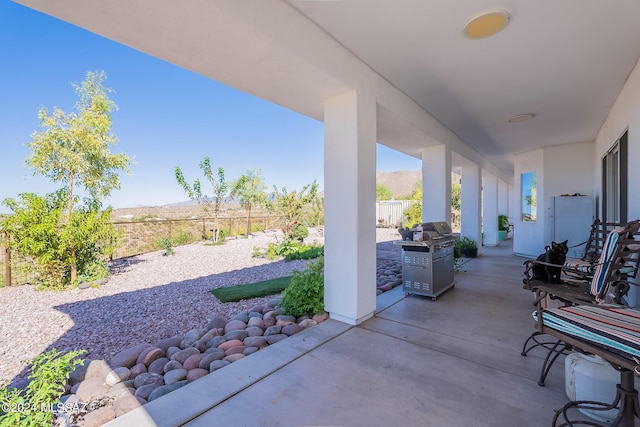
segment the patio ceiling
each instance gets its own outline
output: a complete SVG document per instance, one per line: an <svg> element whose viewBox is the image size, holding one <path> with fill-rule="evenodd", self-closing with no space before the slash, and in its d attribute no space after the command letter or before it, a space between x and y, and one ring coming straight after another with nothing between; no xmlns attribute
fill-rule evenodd
<svg viewBox="0 0 640 427"><path fill-rule="evenodd" d="M502 168L510 168L510 155L545 146L593 140L624 83L640 56L640 3L636 0L618 0L603 2L596 0L539 1L433 0L423 1L399 0L289 1L293 5L338 40L348 49L406 94L466 142ZM473 40L463 35L463 26L474 14L495 7L507 9L511 21L501 32L486 38ZM519 123L508 123L509 117L526 113L536 113L535 119Z"/></svg>
<svg viewBox="0 0 640 427"><path fill-rule="evenodd" d="M393 106L403 103L387 95L379 110L378 141L419 159L422 148L452 138L464 141L471 154L477 152L508 177L513 175L512 155L540 147L593 140L640 55L640 2L636 0L572 0L554 1L504 0L500 2L480 0L440 0L350 0L346 1L272 0L236 2L214 2L203 0L181 3L168 0L149 2L122 0L68 0L59 3L46 0L16 0L22 3L137 49L310 116L323 120L323 100L364 83L397 91L428 113L428 119L400 117ZM507 10L511 19L506 27L495 35L473 40L462 34L465 23L478 12L497 7ZM518 123L507 122L512 115L535 113L534 119Z"/></svg>

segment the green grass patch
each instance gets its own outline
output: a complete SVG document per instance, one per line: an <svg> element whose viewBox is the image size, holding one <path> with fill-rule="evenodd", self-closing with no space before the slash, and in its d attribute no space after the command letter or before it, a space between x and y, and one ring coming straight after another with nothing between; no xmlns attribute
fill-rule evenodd
<svg viewBox="0 0 640 427"><path fill-rule="evenodd" d="M324 246L304 246L300 246L297 251L290 253L285 254L285 261L287 262L295 260L308 260L317 258L324 255Z"/></svg>
<svg viewBox="0 0 640 427"><path fill-rule="evenodd" d="M235 285L235 286L219 288L211 290L211 293L219 299L222 303L240 301L240 300L267 296L281 293L291 282L292 276L286 276L284 277L278 278L247 284Z"/></svg>

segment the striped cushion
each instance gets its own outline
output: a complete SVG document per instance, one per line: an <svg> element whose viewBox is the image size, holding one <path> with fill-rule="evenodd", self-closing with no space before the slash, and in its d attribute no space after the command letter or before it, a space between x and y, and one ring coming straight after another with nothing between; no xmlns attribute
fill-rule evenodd
<svg viewBox="0 0 640 427"><path fill-rule="evenodd" d="M587 261L580 259L568 259L565 261L564 268L567 269L577 271L585 273L589 273L594 265L592 262Z"/></svg>
<svg viewBox="0 0 640 427"><path fill-rule="evenodd" d="M549 309L545 309L542 313L544 325L550 328L603 347L622 356L629 358L640 356L640 310L622 307L609 307L584 305Z"/></svg>
<svg viewBox="0 0 640 427"><path fill-rule="evenodd" d="M609 233L606 239L599 259L594 274L591 284L591 294L595 296L597 302L603 303L603 299L599 295L606 295L609 290L602 287L610 285L605 280L609 266L613 258L619 237L619 233L624 229L621 227L617 227Z"/></svg>

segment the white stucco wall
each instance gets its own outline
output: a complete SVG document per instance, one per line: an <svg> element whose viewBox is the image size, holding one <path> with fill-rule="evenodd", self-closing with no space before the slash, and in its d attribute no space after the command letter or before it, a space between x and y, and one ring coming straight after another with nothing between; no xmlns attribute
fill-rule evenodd
<svg viewBox="0 0 640 427"><path fill-rule="evenodd" d="M640 167L638 163L640 159L640 68L637 63L634 68L598 134L595 142L594 175L594 187L598 189L597 194L601 198L601 159L606 153L628 128L628 209L627 216L631 220L640 218ZM630 305L640 305L640 292L633 286L628 296Z"/></svg>
<svg viewBox="0 0 640 427"><path fill-rule="evenodd" d="M594 177L596 173L593 169L595 142L586 142L553 146L524 153L516 157L514 181L514 198L512 208L513 222L516 226L514 237L514 252L519 255L528 256L536 256L544 251L544 247L551 242L551 217L552 197L564 194L573 194L577 193L594 196L597 194ZM521 222L521 173L535 171L537 175L537 219L535 223ZM585 240L588 235L589 230L585 228Z"/></svg>
<svg viewBox="0 0 640 427"><path fill-rule="evenodd" d="M594 173L591 167L594 160L594 142L586 142L582 143L567 144L550 147L543 149L544 156L545 176L545 192L549 198L562 194L570 194L579 193L593 196L596 188L593 181Z"/></svg>
<svg viewBox="0 0 640 427"><path fill-rule="evenodd" d="M594 178L594 187L598 189L598 195L601 196L601 159L612 146L623 134L628 128L628 149L629 172L628 179L629 184L628 211L628 219L640 219L640 197L636 196L640 193L640 168L638 162L640 158L640 67L636 64L625 85L598 134L595 143L595 156L593 165L596 172Z"/></svg>
<svg viewBox="0 0 640 427"><path fill-rule="evenodd" d="M482 226L482 241L483 245L494 246L498 243L498 231L497 227L498 209L498 180L494 175L482 170L482 187L483 191L482 214L483 221Z"/></svg>
<svg viewBox="0 0 640 427"><path fill-rule="evenodd" d="M521 197L522 199L521 182L521 174L535 171L537 175L537 200L544 200L545 196L544 187L544 156L542 148L521 154L515 157L514 164L514 182L515 194L513 206L513 222L515 226L513 246L514 251L517 255L529 257L535 257L544 251L545 242L544 238L545 224L544 206L538 203L537 222L523 222L522 218Z"/></svg>
<svg viewBox="0 0 640 427"><path fill-rule="evenodd" d="M550 243L552 236L551 226L552 221L550 217L553 197L565 194L573 195L577 193L591 196L595 196L594 176L595 172L591 166L594 160L594 142L587 142L583 143L567 144L543 148L544 170L544 200L539 198L539 215L545 215L545 226L544 233L546 245ZM589 229L584 230L584 240L588 237ZM542 213L540 207L544 209Z"/></svg>

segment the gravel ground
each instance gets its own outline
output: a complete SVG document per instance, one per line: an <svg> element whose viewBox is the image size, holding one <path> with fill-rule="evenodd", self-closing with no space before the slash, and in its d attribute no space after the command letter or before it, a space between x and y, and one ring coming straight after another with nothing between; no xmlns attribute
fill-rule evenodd
<svg viewBox="0 0 640 427"><path fill-rule="evenodd" d="M175 256L166 256L160 251L129 258L116 264L107 284L96 288L61 291L38 291L27 285L0 289L0 380L15 381L24 378L26 361L53 347L63 351L86 349L88 358L108 360L120 350L145 342L152 343L206 324L208 320L216 316L231 316L254 305L265 303L270 297L223 304L209 293L210 289L280 277L305 268L305 261L284 262L252 257L254 247L266 249L267 245L282 235L275 232L257 233L252 239L230 240L223 245L211 246L201 242L175 248ZM377 229L377 242L387 242L398 239L399 235L395 229ZM318 231L311 229L311 234L304 242L323 244L323 239ZM389 243L383 243L378 247L388 247Z"/></svg>

